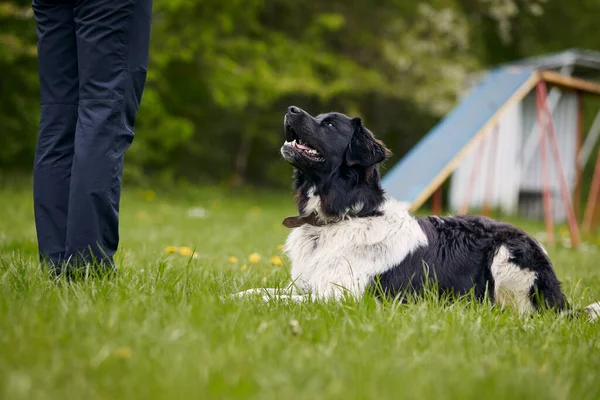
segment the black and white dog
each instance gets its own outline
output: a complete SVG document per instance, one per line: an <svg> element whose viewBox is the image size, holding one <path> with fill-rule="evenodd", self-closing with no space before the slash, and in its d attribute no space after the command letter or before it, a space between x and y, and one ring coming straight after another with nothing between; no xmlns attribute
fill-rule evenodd
<svg viewBox="0 0 600 400"><path fill-rule="evenodd" d="M439 291L460 296L471 292L477 300L483 300L486 296L501 307L512 306L521 314L547 308L567 312L569 306L547 253L539 243L523 231L511 225L476 216L439 217L435 216L420 218L411 215L403 204L386 197L381 187L378 166L391 155L382 142L376 139L360 120L335 112L313 116L293 105L285 115L285 142L281 149L284 159L294 166L294 185L299 215L286 218L283 223L292 230L285 244L285 251L292 262L290 291L286 294L277 289L250 289L236 295L260 293L267 299L273 296L300 301L310 299L339 299L347 295L358 297L376 286L380 295L399 298L406 293L420 294L429 280L435 282ZM598 317L600 303L595 303L584 309L591 317Z"/></svg>

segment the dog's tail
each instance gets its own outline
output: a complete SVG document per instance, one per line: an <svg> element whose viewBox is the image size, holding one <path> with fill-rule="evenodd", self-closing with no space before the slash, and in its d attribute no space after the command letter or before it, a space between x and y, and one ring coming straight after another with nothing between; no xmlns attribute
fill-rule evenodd
<svg viewBox="0 0 600 400"><path fill-rule="evenodd" d="M600 321L600 301L588 305L588 306L581 308L573 309L575 308L570 308L566 310L565 315L575 318L586 318L588 322L595 322Z"/></svg>

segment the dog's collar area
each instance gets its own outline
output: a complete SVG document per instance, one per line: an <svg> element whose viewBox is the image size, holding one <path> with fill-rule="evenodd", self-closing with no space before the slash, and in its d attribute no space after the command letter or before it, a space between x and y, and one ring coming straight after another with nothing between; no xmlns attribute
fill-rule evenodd
<svg viewBox="0 0 600 400"><path fill-rule="evenodd" d="M286 217L282 223L284 227L291 228L297 228L303 225L308 224L314 226L323 226L337 222L339 222L349 217L351 215L347 215L340 219L333 219L326 222L315 213L311 213L310 215L306 216L294 216ZM366 218L378 216L382 215L381 211L378 211L369 215L358 217L360 216L351 216L353 218Z"/></svg>
<svg viewBox="0 0 600 400"><path fill-rule="evenodd" d="M322 226L326 224L318 217L316 213L312 213L307 216L293 216L287 217L283 220L282 224L288 228L297 228L305 224L308 224L314 226Z"/></svg>

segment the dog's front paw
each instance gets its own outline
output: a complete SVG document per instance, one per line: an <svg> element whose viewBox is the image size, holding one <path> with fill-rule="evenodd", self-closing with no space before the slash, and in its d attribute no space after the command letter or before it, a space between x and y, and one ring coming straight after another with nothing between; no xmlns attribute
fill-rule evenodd
<svg viewBox="0 0 600 400"><path fill-rule="evenodd" d="M230 293L230 297L241 297L245 296L259 293L260 289L248 289L243 291L231 294Z"/></svg>
<svg viewBox="0 0 600 400"><path fill-rule="evenodd" d="M260 296L264 302L269 302L279 300L286 301L303 302L309 300L309 296L302 294L295 294L295 292L289 290L274 288L254 288L232 294L227 297L232 298L237 298L251 296Z"/></svg>
<svg viewBox="0 0 600 400"><path fill-rule="evenodd" d="M254 289L249 289L239 292L231 294L227 297L232 298L236 298L252 296L261 296L264 301L268 301L270 297L270 291L269 289L261 288L252 288Z"/></svg>

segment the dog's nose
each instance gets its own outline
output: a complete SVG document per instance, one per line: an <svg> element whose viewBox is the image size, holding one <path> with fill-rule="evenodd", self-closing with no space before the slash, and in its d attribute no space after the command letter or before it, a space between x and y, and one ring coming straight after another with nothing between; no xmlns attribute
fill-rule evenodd
<svg viewBox="0 0 600 400"><path fill-rule="evenodd" d="M302 111L297 107L295 106L292 106L288 107L288 113L293 114L298 114Z"/></svg>

